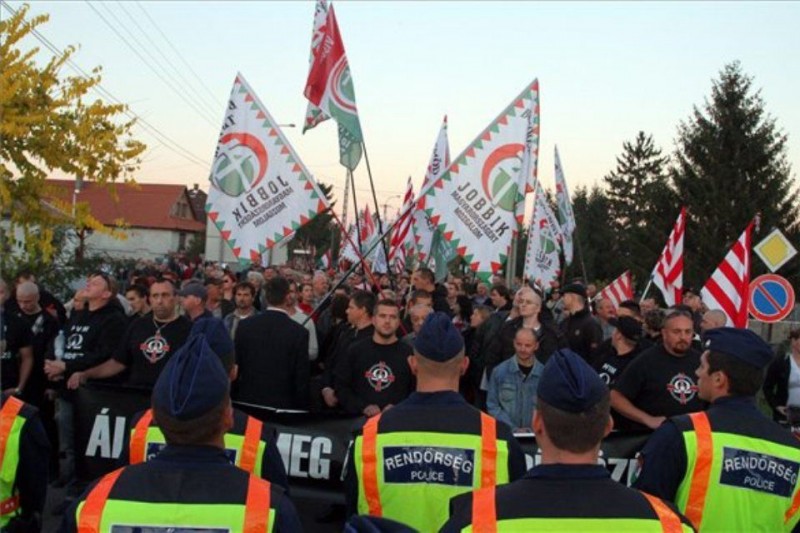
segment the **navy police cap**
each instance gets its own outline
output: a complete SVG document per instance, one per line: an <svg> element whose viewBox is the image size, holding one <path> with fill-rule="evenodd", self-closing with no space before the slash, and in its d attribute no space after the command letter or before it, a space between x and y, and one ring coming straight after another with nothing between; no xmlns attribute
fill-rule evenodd
<svg viewBox="0 0 800 533"><path fill-rule="evenodd" d="M583 413L599 402L608 392L607 386L594 370L588 365L584 359L570 349L561 349L554 352L547 362L540 378L537 393L538 398L555 408L572 413Z"/></svg>
<svg viewBox="0 0 800 533"><path fill-rule="evenodd" d="M706 331L703 338L703 349L723 353L733 356L759 369L766 367L772 361L773 352L770 346L764 340L751 330L731 327L713 328Z"/></svg>
<svg viewBox="0 0 800 533"><path fill-rule="evenodd" d="M439 362L446 362L453 358L463 351L464 347L463 337L454 326L450 317L441 312L434 312L427 316L414 341L414 349L420 355L428 359Z"/></svg>

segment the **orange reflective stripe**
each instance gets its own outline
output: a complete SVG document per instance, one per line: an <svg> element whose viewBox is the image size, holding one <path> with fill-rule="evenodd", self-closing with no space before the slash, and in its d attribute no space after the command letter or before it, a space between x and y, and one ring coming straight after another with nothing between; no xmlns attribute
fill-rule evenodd
<svg viewBox="0 0 800 533"><path fill-rule="evenodd" d="M652 507L661 524L663 533L681 533L683 529L682 523L678 515L664 503L661 499L642 491L640 491Z"/></svg>
<svg viewBox="0 0 800 533"><path fill-rule="evenodd" d="M497 531L496 507L495 502L495 486L475 490L472 494L472 531L475 533L493 533Z"/></svg>
<svg viewBox="0 0 800 533"><path fill-rule="evenodd" d="M25 403L10 395L0 411L0 461L4 461L7 442L9 437L15 420Z"/></svg>
<svg viewBox="0 0 800 533"><path fill-rule="evenodd" d="M78 524L78 533L99 533L103 510L109 495L113 487L123 470L124 469L120 468L110 473L102 478L87 496L80 513Z"/></svg>
<svg viewBox="0 0 800 533"><path fill-rule="evenodd" d="M368 514L372 516L382 517L382 509L378 484L377 467L377 441L378 423L380 418L380 414L369 419L365 424L362 431L362 446L363 490L368 506Z"/></svg>
<svg viewBox="0 0 800 533"><path fill-rule="evenodd" d="M800 507L800 491L798 491L793 498L792 503L790 507L786 512L784 518L786 524L788 524Z"/></svg>
<svg viewBox="0 0 800 533"><path fill-rule="evenodd" d="M684 514L696 529L700 530L705 505L705 501L710 479L713 456L713 449L712 436L709 419L705 412L697 412L689 415L696 436L697 448L694 468L690 486L688 498Z"/></svg>
<svg viewBox="0 0 800 533"><path fill-rule="evenodd" d="M259 444L263 427L263 423L253 417L248 416L241 453L241 458L239 463L239 467L249 472L254 473Z"/></svg>
<svg viewBox="0 0 800 533"><path fill-rule="evenodd" d="M245 510L245 517L243 529L243 533L265 533L270 530L269 517L271 503L270 498L271 485L266 481L262 480L254 475L250 475Z"/></svg>
<svg viewBox="0 0 800 533"><path fill-rule="evenodd" d="M146 453L146 440L149 427L153 418L153 414L152 409L147 409L137 423L133 431L130 441L129 464L137 464L145 461Z"/></svg>
<svg viewBox="0 0 800 533"><path fill-rule="evenodd" d="M20 504L19 499L19 495L15 495L0 502L0 516L4 516L12 513L18 509Z"/></svg>
<svg viewBox="0 0 800 533"><path fill-rule="evenodd" d="M496 420L492 417L485 413L481 412L481 487L491 487L496 485L497 436L496 427Z"/></svg>

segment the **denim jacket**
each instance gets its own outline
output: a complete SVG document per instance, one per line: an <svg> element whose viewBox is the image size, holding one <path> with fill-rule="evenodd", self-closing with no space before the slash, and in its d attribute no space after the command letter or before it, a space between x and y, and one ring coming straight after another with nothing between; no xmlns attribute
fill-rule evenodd
<svg viewBox="0 0 800 533"><path fill-rule="evenodd" d="M530 428L535 407L536 394L539 381L544 367L540 362L535 360L534 369L526 376L522 373L517 362L516 355L498 365L492 372L490 379L487 400L487 408L490 415L507 424L513 429L520 428Z"/></svg>

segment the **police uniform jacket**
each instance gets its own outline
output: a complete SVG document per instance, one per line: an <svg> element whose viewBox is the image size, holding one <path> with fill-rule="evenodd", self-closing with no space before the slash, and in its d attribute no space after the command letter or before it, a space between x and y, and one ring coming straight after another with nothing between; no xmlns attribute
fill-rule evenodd
<svg viewBox="0 0 800 533"><path fill-rule="evenodd" d="M613 481L605 467L597 465L574 465L552 464L535 466L521 480L492 489L463 494L452 499L450 505L450 518L440 531L448 533L466 531L477 522L481 509L473 517L474 498L489 497L488 504L493 506L496 514L492 523L497 525L497 531L566 531L614 532L623 531L662 532L661 517L673 524L675 531L694 531L688 521L677 513L672 505L657 499L650 499L640 492Z"/></svg>
<svg viewBox="0 0 800 533"><path fill-rule="evenodd" d="M752 397L729 396L716 400L706 412L710 430L711 450L717 457L710 463L705 499L700 502L701 529L712 531L722 527L718 522L720 516L743 531L791 529L791 523L797 523L799 502L798 495L798 476L800 468L800 442L789 431L768 419L759 411ZM697 470L697 451L687 452L688 443L698 441L691 415L681 415L672 418L658 429L650 438L642 451L643 465L635 487L676 503L696 523L682 496L693 483L692 472ZM712 496L725 498L724 510L708 504ZM770 513L776 508L781 508L781 513Z"/></svg>
<svg viewBox="0 0 800 533"><path fill-rule="evenodd" d="M158 456L147 462L126 467L121 470L108 495L103 511L104 523L128 527L133 531L150 526L197 528L201 530L218 528L233 533L243 530L236 526L237 517L230 517L230 525L218 525L227 518L225 513L241 515L241 507L245 506L253 479L258 483L267 483L246 472L231 465L224 450L210 446L167 446ZM269 491L269 506L274 512L269 531L288 532L303 531L293 503L285 496L283 489L272 484ZM65 514L60 529L62 533L77 533L80 514L88 496L97 485L95 481Z"/></svg>

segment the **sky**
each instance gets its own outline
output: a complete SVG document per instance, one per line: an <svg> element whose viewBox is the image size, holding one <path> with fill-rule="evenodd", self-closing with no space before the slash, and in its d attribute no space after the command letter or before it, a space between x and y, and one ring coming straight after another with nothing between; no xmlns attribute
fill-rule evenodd
<svg viewBox="0 0 800 533"><path fill-rule="evenodd" d="M569 187L598 185L615 164L624 142L633 140L640 130L652 135L666 155L674 151L678 125L709 97L713 81L726 64L738 59L765 101L767 110L788 137L788 157L796 175L800 162L800 31L800 2L488 2L334 1L351 70L365 142L379 203L388 203L390 215L398 209L408 176L419 188L444 114L448 115L450 150L455 158L533 78L539 78L541 105L540 179L546 188L553 188L553 148L558 146ZM134 179L146 183L179 183L208 189L208 176L228 96L237 71L243 74L278 123L302 125L307 102L302 94L307 75L314 2L196 2L192 1L94 2L33 1L30 14L50 13L50 21L38 29L55 47L80 46L72 60L84 70L103 66L102 87L171 140L167 144L138 126L133 133L149 146ZM300 126L282 130L315 178L332 186L340 199L346 171L339 163L335 123L328 121L302 135ZM369 178L363 161L355 173L359 205L369 198ZM16 10L22 2L8 2Z"/></svg>

